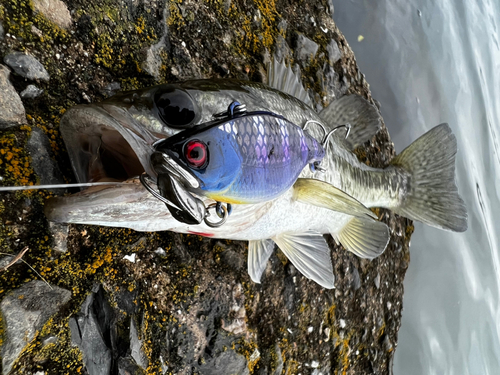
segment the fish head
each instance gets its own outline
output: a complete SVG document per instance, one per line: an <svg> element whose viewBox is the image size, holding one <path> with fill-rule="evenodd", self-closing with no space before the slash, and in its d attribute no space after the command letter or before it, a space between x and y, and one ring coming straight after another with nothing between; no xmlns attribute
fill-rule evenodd
<svg viewBox="0 0 500 375"><path fill-rule="evenodd" d="M157 173L170 173L176 175L185 182L187 186L207 196L226 191L233 183L242 170L242 153L235 136L226 132L223 124L219 123L185 131L167 139L163 140L156 145L156 151L151 158L151 163Z"/></svg>

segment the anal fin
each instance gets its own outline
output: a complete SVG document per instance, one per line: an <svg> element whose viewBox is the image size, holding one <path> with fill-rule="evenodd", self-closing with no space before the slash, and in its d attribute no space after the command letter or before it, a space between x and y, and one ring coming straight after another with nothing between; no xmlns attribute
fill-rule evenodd
<svg viewBox="0 0 500 375"><path fill-rule="evenodd" d="M298 270L306 277L314 281L325 288L330 289L334 288L334 282L335 278L333 272L330 250L324 238L321 234L314 232L307 232L303 233L284 233L272 238L281 250Z"/></svg>
<svg viewBox="0 0 500 375"><path fill-rule="evenodd" d="M342 229L335 237L345 248L360 257L368 259L373 259L382 254L385 250L390 239L389 229L386 224L378 221L370 220L365 220L353 217Z"/></svg>
<svg viewBox="0 0 500 375"><path fill-rule="evenodd" d="M293 187L293 195L294 199L300 202L323 208L325 208L357 217L366 218L370 217L377 220L377 216L360 202L348 194L326 182L314 179L298 178Z"/></svg>
<svg viewBox="0 0 500 375"><path fill-rule="evenodd" d="M270 238L265 240L250 240L248 246L248 272L252 280L256 283L260 283L261 278L264 271L266 267L268 261L274 249L274 243Z"/></svg>

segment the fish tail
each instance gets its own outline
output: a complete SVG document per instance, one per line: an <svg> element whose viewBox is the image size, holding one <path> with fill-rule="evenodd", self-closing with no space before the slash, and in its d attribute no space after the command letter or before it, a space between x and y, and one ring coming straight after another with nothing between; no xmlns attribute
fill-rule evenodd
<svg viewBox="0 0 500 375"><path fill-rule="evenodd" d="M401 215L441 229L462 232L467 229L467 211L463 200L459 195L455 180L455 158L457 151L457 141L448 124L444 123L435 127L423 135L409 146L390 163L394 166L399 167L410 173L411 177L409 181L407 193L398 207L392 207L393 211Z"/></svg>

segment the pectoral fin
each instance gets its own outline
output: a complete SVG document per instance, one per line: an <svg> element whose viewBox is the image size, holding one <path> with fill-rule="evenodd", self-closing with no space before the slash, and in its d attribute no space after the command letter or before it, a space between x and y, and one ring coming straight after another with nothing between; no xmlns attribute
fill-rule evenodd
<svg viewBox="0 0 500 375"><path fill-rule="evenodd" d="M268 261L274 249L274 243L270 238L265 240L253 240L249 241L248 248L248 272L251 278L255 283L259 283L262 275L266 267Z"/></svg>
<svg viewBox="0 0 500 375"><path fill-rule="evenodd" d="M295 199L300 202L323 208L325 208L357 217L364 218L370 217L375 219L378 217L360 202L346 193L330 184L316 179L312 179L298 178L293 187L294 200Z"/></svg>
<svg viewBox="0 0 500 375"><path fill-rule="evenodd" d="M324 238L321 234L314 232L299 233L301 234L289 233L280 234L273 239L282 251L297 269L306 277L314 281L324 287L330 289L334 288L334 278L332 262L331 261L330 250Z"/></svg>
<svg viewBox="0 0 500 375"><path fill-rule="evenodd" d="M389 241L390 237L389 229L386 224L378 221L360 219L355 217L351 219L347 225L334 237L348 250L362 258L373 259L383 253Z"/></svg>

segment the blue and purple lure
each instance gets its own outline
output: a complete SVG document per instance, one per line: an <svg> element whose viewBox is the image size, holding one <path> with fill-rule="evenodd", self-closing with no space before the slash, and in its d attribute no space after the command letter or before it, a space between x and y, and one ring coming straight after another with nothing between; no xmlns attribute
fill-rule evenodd
<svg viewBox="0 0 500 375"><path fill-rule="evenodd" d="M157 151L167 153L196 177L201 185L195 192L221 202L237 204L262 202L276 198L292 186L305 166L309 164L314 167L323 159L325 152L320 143L297 126L284 118L269 112L252 112L238 117L211 123L187 130L163 141L156 147Z"/></svg>

